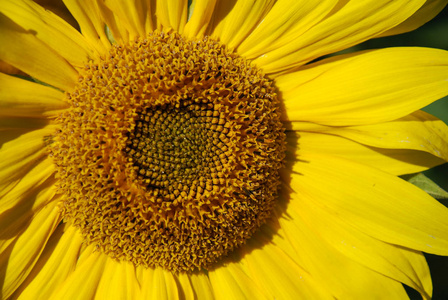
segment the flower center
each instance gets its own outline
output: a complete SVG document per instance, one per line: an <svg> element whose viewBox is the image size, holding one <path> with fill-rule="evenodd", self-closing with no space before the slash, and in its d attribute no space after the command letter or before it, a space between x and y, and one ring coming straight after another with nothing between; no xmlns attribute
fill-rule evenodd
<svg viewBox="0 0 448 300"><path fill-rule="evenodd" d="M272 82L265 77L259 69L215 41L208 39L190 41L175 33L153 32L145 38L140 38L132 43L113 47L107 57L89 63L81 75L78 86L66 96L72 107L58 117L59 128L49 148L58 170L58 191L61 195L65 220L79 228L87 243L94 244L103 252L112 257L148 267L161 267L172 271L181 272L210 267L222 257L245 242L268 217L275 203L279 181L279 170L283 164L285 145L285 135L279 116L279 103Z"/></svg>

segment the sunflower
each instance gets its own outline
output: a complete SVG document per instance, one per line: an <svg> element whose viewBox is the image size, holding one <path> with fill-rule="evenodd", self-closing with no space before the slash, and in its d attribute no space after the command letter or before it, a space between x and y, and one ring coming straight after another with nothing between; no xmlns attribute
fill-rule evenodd
<svg viewBox="0 0 448 300"><path fill-rule="evenodd" d="M411 31L433 18L448 1L369 0L357 1L226 0L112 1L67 0L63 1L79 25L79 31L48 10L28 0L3 0L0 6L0 61L20 70L22 75L0 74L0 215L2 299L407 299L404 284L418 291L425 300L432 297L430 272L422 252L448 256L448 210L435 199L398 176L420 172L448 161L448 128L443 122L419 109L448 94L448 51L425 48L390 48L326 57L368 39Z"/></svg>

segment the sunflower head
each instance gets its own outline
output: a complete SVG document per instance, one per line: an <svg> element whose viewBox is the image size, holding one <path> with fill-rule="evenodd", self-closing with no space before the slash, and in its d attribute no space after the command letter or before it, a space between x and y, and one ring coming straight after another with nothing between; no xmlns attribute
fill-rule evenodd
<svg viewBox="0 0 448 300"><path fill-rule="evenodd" d="M112 257L151 267L160 266L170 270L183 271L208 267L224 255L245 242L268 217L274 205L279 183L279 170L284 162L285 136L279 113L279 102L273 85L260 70L212 39L187 40L177 33L156 32L127 44L115 45L102 61L91 61L85 68L75 89L65 95L72 108L58 116L58 128L50 148L51 155L58 168L58 192L62 194L66 220L81 229L88 242L95 244Z"/></svg>
<svg viewBox="0 0 448 300"><path fill-rule="evenodd" d="M0 71L0 250L1 298L14 299L406 299L404 284L418 291L425 300L432 298L431 276L422 252L448 256L448 210L424 191L397 176L425 171L448 160L448 127L443 122L419 109L448 94L448 51L434 49L401 47L332 55L369 39L413 30L435 16L448 1L411 0L132 0L64 0L75 27L30 0L0 0L0 59L8 68Z"/></svg>

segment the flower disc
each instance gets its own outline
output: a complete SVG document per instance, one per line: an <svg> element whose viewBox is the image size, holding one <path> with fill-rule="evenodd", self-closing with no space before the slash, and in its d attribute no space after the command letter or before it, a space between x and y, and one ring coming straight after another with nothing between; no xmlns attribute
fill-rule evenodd
<svg viewBox="0 0 448 300"><path fill-rule="evenodd" d="M59 128L50 146L52 156L58 168L59 192L62 196L65 219L80 229L87 242L96 244L100 250L112 257L148 267L161 267L173 271L182 272L209 267L223 256L245 242L268 217L275 203L279 181L279 169L284 165L285 135L279 115L279 104L273 84L259 69L215 41L206 38L194 41L188 40L176 33L155 32L128 45L117 45L100 61L91 61L86 67L75 89L66 95L71 108L58 117Z"/></svg>

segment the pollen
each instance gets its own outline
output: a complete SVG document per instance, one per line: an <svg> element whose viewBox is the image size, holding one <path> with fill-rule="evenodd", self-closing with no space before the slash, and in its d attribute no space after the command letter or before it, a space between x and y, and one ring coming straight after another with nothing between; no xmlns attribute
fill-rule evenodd
<svg viewBox="0 0 448 300"><path fill-rule="evenodd" d="M77 86L65 96L71 107L57 117L58 128L48 146L50 154L57 168L58 186L64 220L79 229L87 244L93 244L100 251L115 259L127 261L147 267L159 267L175 272L189 272L200 269L209 269L232 251L243 244L270 216L276 201L280 180L279 171L283 166L285 147L285 134L280 118L280 107L274 84L258 68L218 42L206 37L199 40L188 40L175 32L155 32L128 44L114 45L108 54L100 60L89 62L82 71Z"/></svg>

